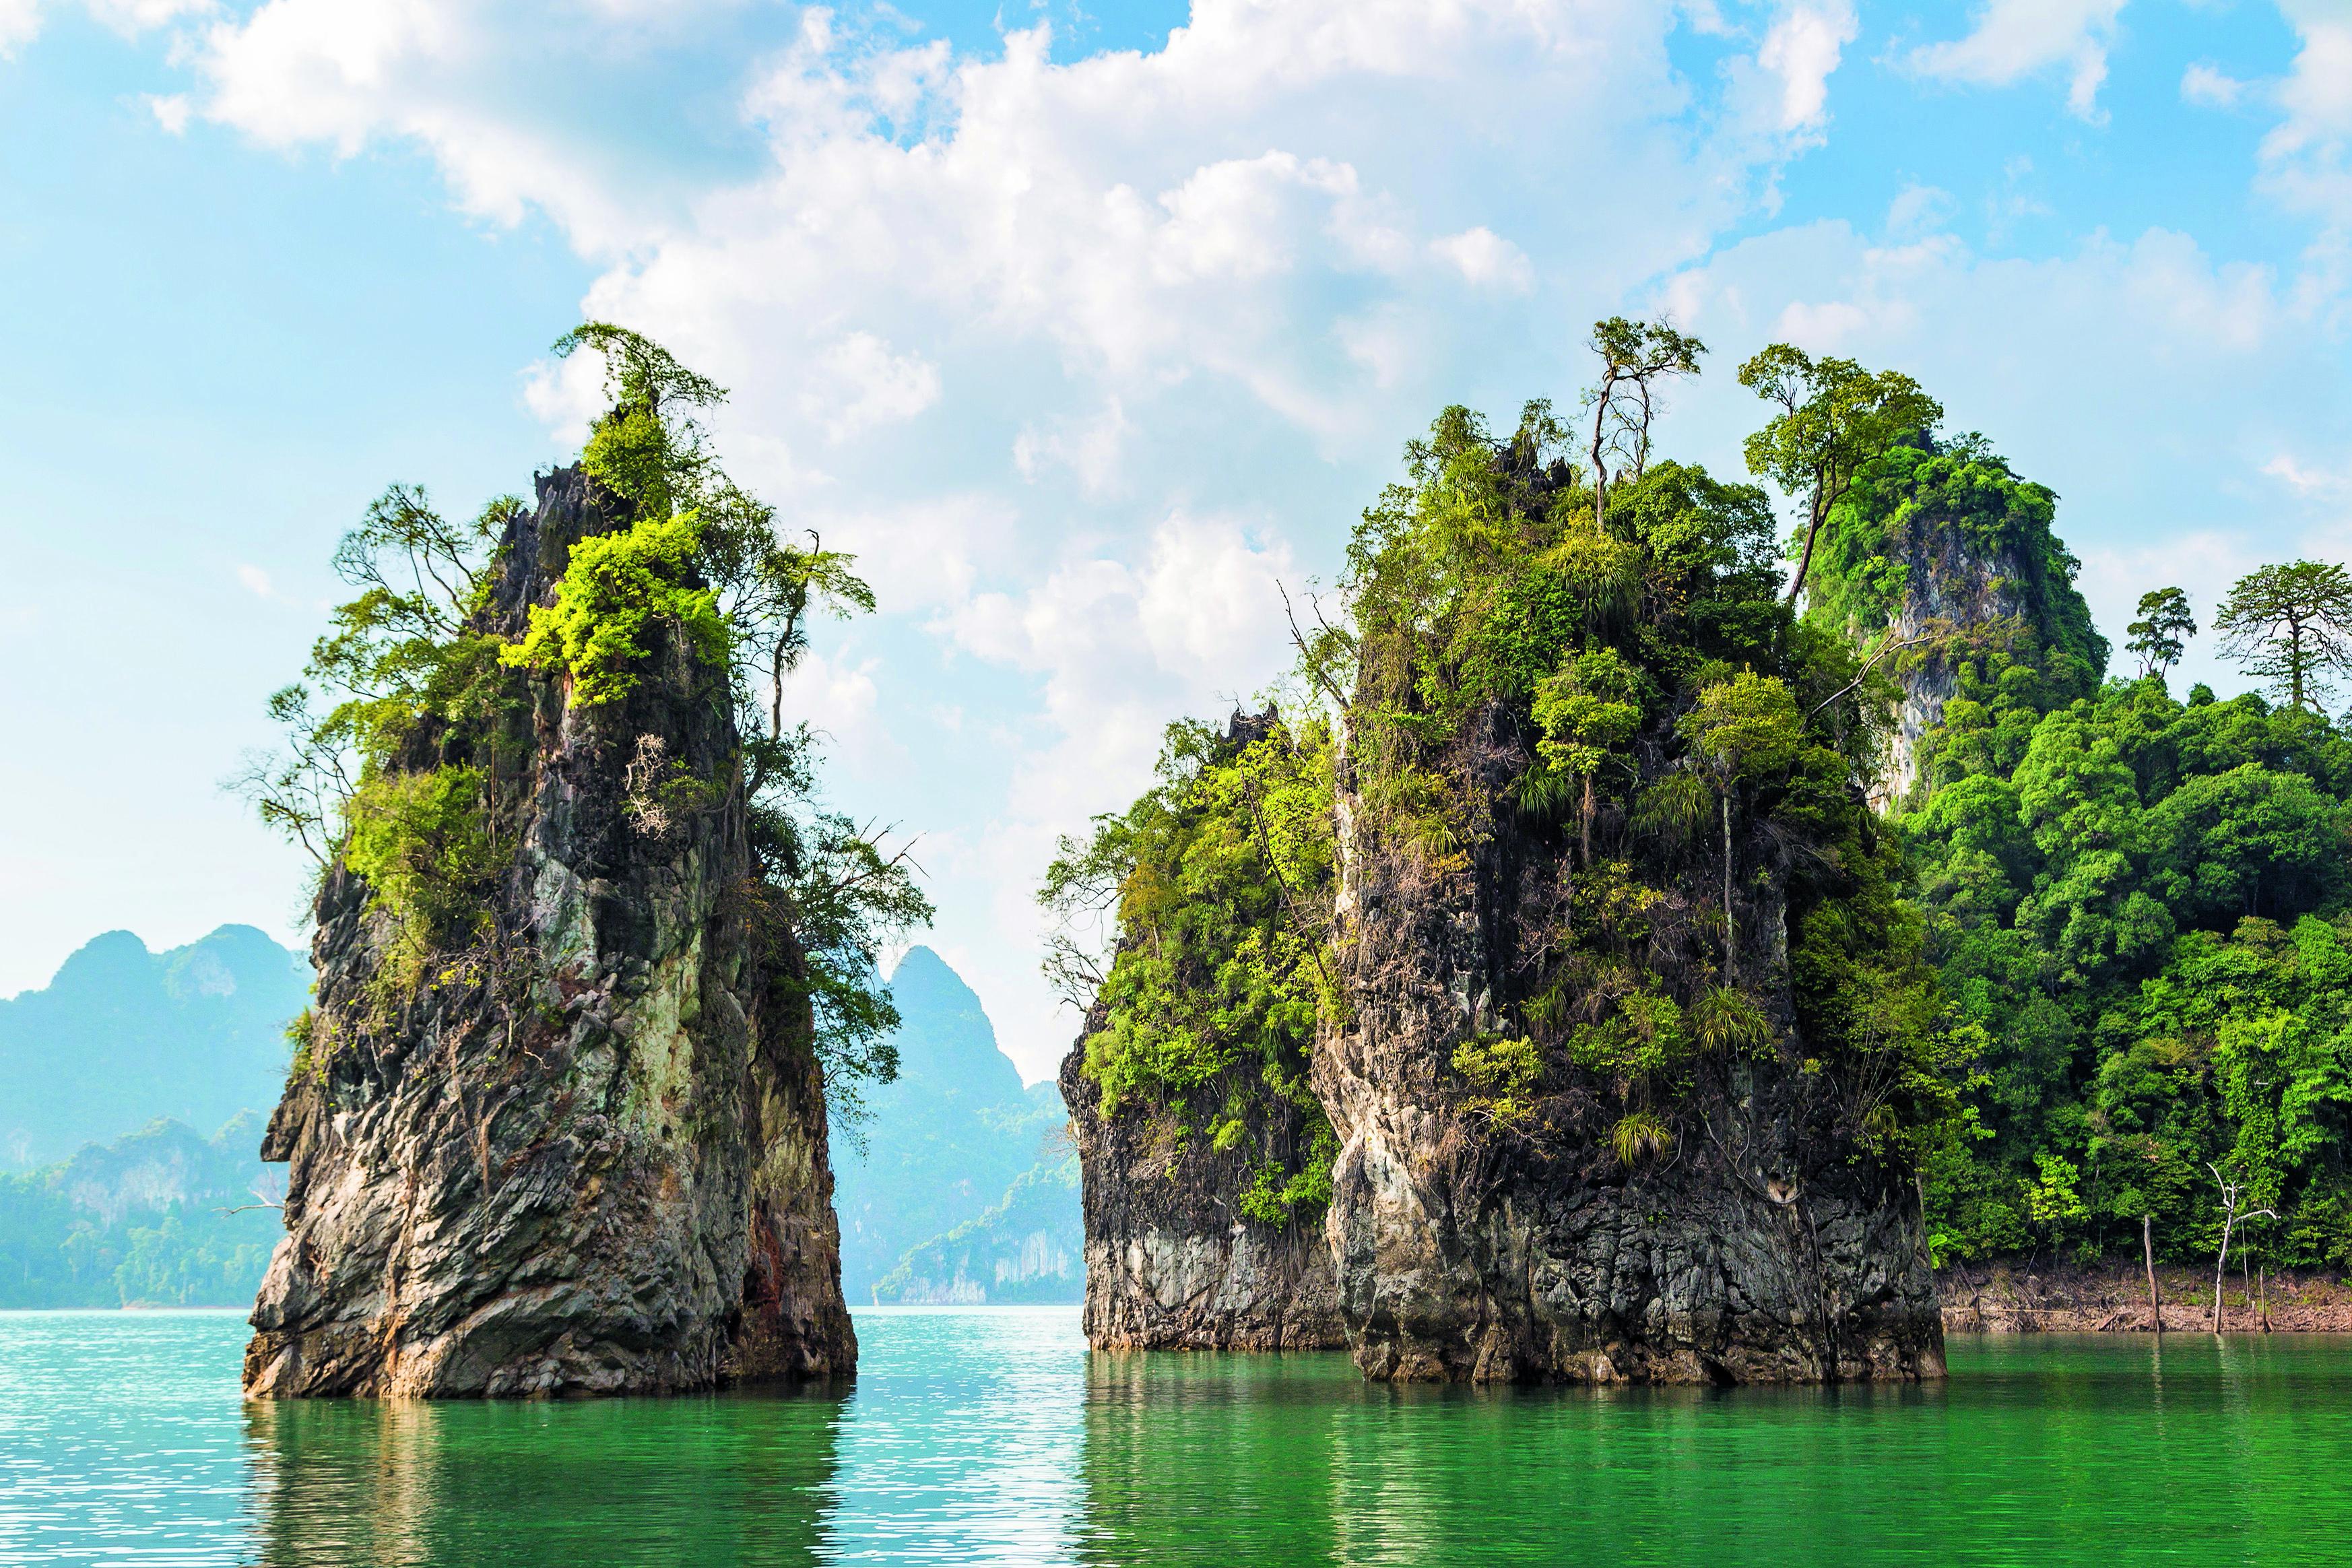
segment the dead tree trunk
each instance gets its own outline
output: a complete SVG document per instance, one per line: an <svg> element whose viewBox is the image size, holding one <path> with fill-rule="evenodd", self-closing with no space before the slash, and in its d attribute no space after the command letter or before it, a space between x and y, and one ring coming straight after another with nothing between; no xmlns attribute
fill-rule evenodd
<svg viewBox="0 0 2352 1568"><path fill-rule="evenodd" d="M2160 1336L2163 1331L2160 1299L2153 1266L2152 1232L2152 1215L2144 1215L2143 1225L2144 1256L2150 1304L2152 1324L2155 1332Z"/></svg>
<svg viewBox="0 0 2352 1568"><path fill-rule="evenodd" d="M2227 1257L2235 1225L2242 1219L2250 1220L2258 1217L2275 1217L2274 1212L2265 1208L2239 1215L2238 1205L2244 1184L2231 1182L2221 1177L2217 1166L2209 1161L2209 1167L2221 1189L2225 1215L2225 1223L2217 1258L2211 1323L2211 1331L2217 1334L2221 1331L2223 1289Z"/></svg>

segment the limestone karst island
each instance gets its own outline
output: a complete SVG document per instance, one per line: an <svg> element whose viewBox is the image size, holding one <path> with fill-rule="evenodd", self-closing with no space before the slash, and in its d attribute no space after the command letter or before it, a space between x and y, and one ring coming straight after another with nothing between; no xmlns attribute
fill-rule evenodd
<svg viewBox="0 0 2352 1568"><path fill-rule="evenodd" d="M13 337L0 733L0 1565L142 1562L245 1568L1682 1564L2335 1563L2352 1532L2352 19L2306 2L1240 0L535 7L492 0L39 0L0 10Z"/></svg>

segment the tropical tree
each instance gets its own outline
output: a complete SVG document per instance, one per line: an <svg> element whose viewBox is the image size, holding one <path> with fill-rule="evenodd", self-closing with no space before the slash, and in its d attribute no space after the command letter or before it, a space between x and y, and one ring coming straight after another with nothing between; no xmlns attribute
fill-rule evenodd
<svg viewBox="0 0 2352 1568"><path fill-rule="evenodd" d="M2295 709L2317 711L2333 689L2328 675L2352 668L2352 576L2339 564L2300 561L2263 567L2237 581L2214 624L2222 637L2221 650Z"/></svg>
<svg viewBox="0 0 2352 1568"><path fill-rule="evenodd" d="M1736 984L1737 934L1732 800L1740 784L1787 771L1804 745L1804 727L1792 693L1782 680L1744 670L1728 680L1706 687L1679 725L1710 769L1721 800L1726 928L1725 984Z"/></svg>
<svg viewBox="0 0 2352 1568"><path fill-rule="evenodd" d="M1615 749L1628 744L1638 731L1642 721L1638 672L1614 649L1606 647L1580 654L1538 687L1532 713L1542 732L1538 750L1549 767L1580 782L1582 792L1580 817L1581 862L1591 864L1591 826L1595 810L1594 780Z"/></svg>
<svg viewBox="0 0 2352 1568"><path fill-rule="evenodd" d="M2166 675L2183 655L2186 639L2198 632L2187 595L2178 587L2163 587L2143 595L2138 603L2139 618L2128 624L2126 648L2140 660L2140 678Z"/></svg>
<svg viewBox="0 0 2352 1568"><path fill-rule="evenodd" d="M1749 359L1738 371L1739 383L1782 410L1744 444L1748 470L1769 479L1787 494L1803 498L1807 510L1801 551L1787 599L1793 606L1804 587L1818 535L1826 518L1867 462L1901 440L1931 430L1942 419L1943 408L1910 377L1895 372L1871 373L1852 360L1832 357L1817 361L1791 345L1775 342Z"/></svg>
<svg viewBox="0 0 2352 1568"><path fill-rule="evenodd" d="M1611 480L1608 458L1618 458L1620 474L1629 468L1636 479L1647 469L1651 426L1658 408L1657 387L1670 375L1698 374L1698 360L1707 352L1704 343L1664 322L1639 322L1617 316L1596 322L1589 345L1603 363L1601 382L1584 396L1594 416L1591 450L1594 474L1594 513L1596 524L1605 522L1605 498Z"/></svg>

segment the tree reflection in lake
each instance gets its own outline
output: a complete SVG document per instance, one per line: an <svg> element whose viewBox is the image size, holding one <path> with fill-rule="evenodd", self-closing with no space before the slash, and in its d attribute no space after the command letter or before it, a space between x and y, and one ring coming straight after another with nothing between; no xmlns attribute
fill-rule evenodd
<svg viewBox="0 0 2352 1568"><path fill-rule="evenodd" d="M493 1563L528 1568L622 1563L700 1568L789 1568L819 1561L843 1400L835 1394L735 1394L718 1396L549 1404L329 1401L251 1402L245 1405L258 1563L269 1568L424 1568Z"/></svg>

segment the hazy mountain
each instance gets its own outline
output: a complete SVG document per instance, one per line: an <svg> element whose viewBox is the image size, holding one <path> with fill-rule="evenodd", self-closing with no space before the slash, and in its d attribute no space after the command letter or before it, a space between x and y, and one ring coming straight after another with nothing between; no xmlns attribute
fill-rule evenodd
<svg viewBox="0 0 2352 1568"><path fill-rule="evenodd" d="M230 924L185 947L154 954L131 931L110 931L92 940L66 961L47 987L0 1002L0 1168L25 1169L66 1158L87 1142L112 1140L165 1116L208 1134L243 1110L266 1114L278 1100L289 1055L282 1029L307 1002L308 963L252 927Z"/></svg>
<svg viewBox="0 0 2352 1568"><path fill-rule="evenodd" d="M908 1250L894 1270L875 1284L877 1301L906 1304L1071 1302L1083 1299L1085 1283L1078 1161L1074 1151L1041 1160L1016 1178L1003 1200L977 1217Z"/></svg>
<svg viewBox="0 0 2352 1568"><path fill-rule="evenodd" d="M251 1300L283 1226L272 1203L283 1187L282 1172L261 1164L257 1156L262 1123L257 1112L236 1116L209 1141L177 1121L161 1120L109 1143L87 1145L69 1160L32 1173L0 1175L0 1308L242 1305Z"/></svg>
<svg viewBox="0 0 2352 1568"><path fill-rule="evenodd" d="M977 995L930 949L910 949L891 977L891 989L904 1023L896 1039L900 1057L898 1079L868 1093L871 1118L861 1130L864 1152L855 1148L847 1129L835 1129L835 1204L842 1225L844 1289L852 1304L866 1302L910 1250L1002 1208L1015 1184L1040 1164L1065 1157L1047 1145L1058 1137L1066 1113L1053 1084L1024 1089L1016 1068L1002 1052ZM1076 1193L1070 1188L1058 1234L1073 1253L1079 1225ZM1022 1215L1053 1213L1055 1198L1051 1189L1020 1207Z"/></svg>

